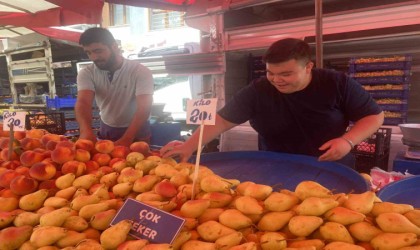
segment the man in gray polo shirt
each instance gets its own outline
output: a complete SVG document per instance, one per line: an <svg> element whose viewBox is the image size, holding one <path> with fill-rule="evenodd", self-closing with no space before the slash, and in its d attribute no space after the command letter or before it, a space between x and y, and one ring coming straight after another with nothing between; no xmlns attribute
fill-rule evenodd
<svg viewBox="0 0 420 250"><path fill-rule="evenodd" d="M101 121L98 136L99 139L106 139L114 141L116 145L120 145L129 146L132 142L141 140L149 143L150 137L150 129L148 120L153 100L153 80L151 72L146 67L135 61L128 60L122 57L117 44L113 36L108 30L101 28L90 28L81 35L79 42L90 59L94 64L87 66L80 71L77 77L77 86L78 90L77 101L75 106L76 118L79 124L80 130L80 138L96 141L97 135L95 135L92 129L92 105L94 98L99 108Z"/></svg>

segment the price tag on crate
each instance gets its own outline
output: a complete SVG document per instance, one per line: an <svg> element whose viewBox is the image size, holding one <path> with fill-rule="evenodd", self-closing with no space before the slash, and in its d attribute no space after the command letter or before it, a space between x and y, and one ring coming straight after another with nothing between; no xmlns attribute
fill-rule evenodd
<svg viewBox="0 0 420 250"><path fill-rule="evenodd" d="M7 111L7 110L3 112L3 130L6 131L10 131L10 126L13 125L13 130L16 131L25 131L26 116L26 112Z"/></svg>
<svg viewBox="0 0 420 250"><path fill-rule="evenodd" d="M188 100L187 103L187 124L196 124L213 125L215 124L216 108L217 102L217 98L212 98L210 99L198 99Z"/></svg>

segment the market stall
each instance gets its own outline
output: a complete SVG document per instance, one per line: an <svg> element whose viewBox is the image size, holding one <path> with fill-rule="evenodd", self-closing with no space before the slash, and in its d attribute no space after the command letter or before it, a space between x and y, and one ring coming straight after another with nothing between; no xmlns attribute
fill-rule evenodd
<svg viewBox="0 0 420 250"><path fill-rule="evenodd" d="M220 152L200 155L200 162L179 162L171 158L163 158L145 142L133 142L129 147L119 146L108 140L93 141L66 137L61 133L52 133L34 126L24 131L0 131L0 249L179 249L183 250L228 249L277 249L391 249L418 249L420 245L420 208L418 196L419 184L418 178L399 175L401 182L385 171L380 172L393 179L388 187L369 174L362 174L336 162L320 162L314 157L257 151ZM189 17L210 33L205 53L138 59L154 73L196 74L207 75L213 87L212 94L219 99L221 106L240 86L227 86L231 78L242 85L250 79L238 80L236 73L248 79L238 66L250 59L248 48L260 50L288 28L291 24L272 24L263 33L262 26L223 30L222 13L244 8L244 2L250 2L257 5L271 1L232 1L219 6L222 1L209 1L205 13L191 12ZM146 5L154 2L163 6L181 6L190 4L193 9L206 1L145 1L127 0L123 3ZM366 143L369 150L379 153L378 141L390 143L390 130L383 129ZM375 19L377 11L371 9L347 15L341 19L339 15L331 15L327 22L342 24L348 19L370 13ZM251 138L237 137L237 141L227 140L228 136L224 135L221 144L222 151L229 142L233 151L235 145ZM296 36L307 36L308 23L299 21ZM392 26L391 21L381 17L381 23L370 23L368 28ZM411 1L411 8L403 5L397 7L415 15L419 3ZM390 16L398 16L394 7L386 6L381 11L390 11ZM251 42L243 37L255 34ZM53 102L59 110L64 104ZM334 35L337 30L332 28L327 31ZM27 121L36 124L41 118ZM56 126L45 119L45 125ZM53 0L56 4L69 1Z"/></svg>
<svg viewBox="0 0 420 250"><path fill-rule="evenodd" d="M15 139L21 143L11 149L4 145L1 152L0 191L0 245L1 249L30 249L47 247L57 249L156 249L219 249L280 249L306 246L312 249L363 249L368 246L380 249L399 249L403 247L417 246L420 232L418 202L413 204L381 201L362 176L353 170L336 163L321 163L310 157L264 152L222 153L204 155L198 172L194 175L195 163L178 163L171 158L161 159L156 152L151 152L147 144L135 141L129 148L116 146L110 141L105 140L94 143L88 140L80 139L74 142L65 140L62 136L35 129L20 133L15 132ZM412 179L406 178L404 189L411 190L415 182L407 183ZM7 133L2 134L1 143L7 145ZM392 195L384 189L382 196L385 200ZM171 224L174 220L179 220L179 225Z"/></svg>

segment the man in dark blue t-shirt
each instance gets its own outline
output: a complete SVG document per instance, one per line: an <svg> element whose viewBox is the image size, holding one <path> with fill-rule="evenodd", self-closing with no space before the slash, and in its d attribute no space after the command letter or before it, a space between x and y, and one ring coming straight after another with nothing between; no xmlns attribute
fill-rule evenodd
<svg viewBox="0 0 420 250"><path fill-rule="evenodd" d="M209 142L220 134L242 123L249 121L252 127L258 132L260 150L309 155L319 157L319 161L336 161L341 159L349 153L353 146L373 134L383 123L384 115L380 108L362 86L353 79L340 72L322 69L313 69L314 65L311 61L310 47L307 43L299 39L287 38L273 43L264 56L267 72L266 77L255 81L238 92L217 114L215 126L209 126L204 130L203 139L203 144ZM199 135L196 131L184 144L170 143L161 149L162 157L179 155L182 161L186 161L197 148ZM347 133L346 131L350 121L355 123Z"/></svg>

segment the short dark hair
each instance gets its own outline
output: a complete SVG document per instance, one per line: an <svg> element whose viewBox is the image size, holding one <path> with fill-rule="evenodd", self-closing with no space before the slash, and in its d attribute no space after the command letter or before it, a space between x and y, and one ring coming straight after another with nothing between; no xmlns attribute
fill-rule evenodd
<svg viewBox="0 0 420 250"><path fill-rule="evenodd" d="M304 61L305 63L311 60L311 54L310 47L307 43L302 40L293 38L286 38L277 41L272 44L268 49L263 57L264 63L279 63L287 61L294 59L297 61Z"/></svg>
<svg viewBox="0 0 420 250"><path fill-rule="evenodd" d="M89 45L93 43L102 43L109 46L113 45L116 42L113 36L110 31L104 28L95 27L91 28L90 28L83 32L81 36L80 35L79 43L80 45L85 46Z"/></svg>

